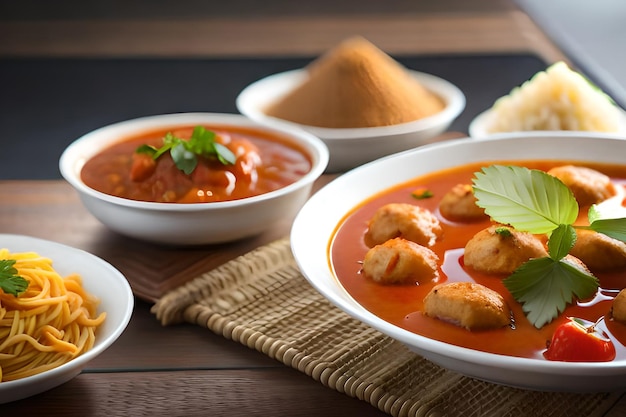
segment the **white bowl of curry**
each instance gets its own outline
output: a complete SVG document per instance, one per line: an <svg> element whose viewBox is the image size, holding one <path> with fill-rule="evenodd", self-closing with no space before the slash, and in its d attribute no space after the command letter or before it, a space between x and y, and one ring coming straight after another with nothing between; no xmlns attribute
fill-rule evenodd
<svg viewBox="0 0 626 417"><path fill-rule="evenodd" d="M241 115L208 113L181 113L145 117L113 124L88 133L68 146L59 160L61 174L77 191L84 205L95 217L112 230L130 237L161 244L184 245L214 244L252 237L292 219L309 196L314 182L323 173L328 161L328 149L319 139L310 134L297 129L262 126Z"/></svg>
<svg viewBox="0 0 626 417"><path fill-rule="evenodd" d="M445 368L486 381L533 390L585 392L626 390L626 305L623 299L626 293L626 166L623 161L626 140L598 133L546 132L532 135L522 133L472 140L461 139L426 146L378 160L342 175L312 196L295 218L291 234L292 251L302 273L317 290L343 311L402 343L420 355ZM449 209L462 207L463 192L453 205L443 203L457 184L468 185L468 197L483 211L463 210L464 216ZM584 343L568 342L576 339L570 317L585 323ZM488 316L479 308L497 306L503 301L502 310ZM492 300L475 308L471 300ZM404 247L388 245L396 240L404 240ZM439 301L431 304L432 294L437 294ZM383 222L378 215L387 212ZM568 172L583 175L561 175Z"/></svg>

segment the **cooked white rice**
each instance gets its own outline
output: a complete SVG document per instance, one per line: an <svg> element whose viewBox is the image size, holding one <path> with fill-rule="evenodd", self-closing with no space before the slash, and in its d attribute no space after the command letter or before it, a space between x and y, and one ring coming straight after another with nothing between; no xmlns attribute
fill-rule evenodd
<svg viewBox="0 0 626 417"><path fill-rule="evenodd" d="M610 98L578 73L572 70L562 61L551 66L520 86L513 89L509 95L499 98L492 108L491 124L488 128L489 133L504 132L542 130L564 130L614 132L620 130L621 116L620 111Z"/></svg>

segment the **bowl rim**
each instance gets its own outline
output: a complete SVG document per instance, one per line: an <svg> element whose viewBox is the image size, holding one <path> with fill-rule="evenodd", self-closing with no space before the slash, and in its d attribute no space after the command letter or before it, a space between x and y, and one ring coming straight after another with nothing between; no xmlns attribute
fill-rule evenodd
<svg viewBox="0 0 626 417"><path fill-rule="evenodd" d="M587 134L590 133L598 133L607 137L623 137L626 133L626 110L618 108L620 116L620 124L621 130L616 132L599 132L589 131L541 130L522 131L500 132L495 132L491 133L486 130L486 125L492 117L496 114L494 108L492 107L477 114L470 122L468 128L468 136L473 139L478 139L495 136L500 137L523 134L530 136L545 135L549 135L560 132Z"/></svg>
<svg viewBox="0 0 626 417"><path fill-rule="evenodd" d="M259 108L251 105L251 98L258 94L259 90L263 91L267 86L286 82L292 85L306 81L307 68L301 68L273 74L258 80L245 87L236 98L236 106L240 112L254 120L270 124L281 123L307 130L328 141L338 140L347 141L367 138L398 135L426 130L449 123L459 116L466 107L466 98L462 90L449 81L435 75L407 68L408 73L422 84L425 88L434 93L444 100L446 105L443 110L431 116L409 122L387 126L352 128L330 128L301 124L267 115ZM274 95L271 99L277 99Z"/></svg>
<svg viewBox="0 0 626 417"><path fill-rule="evenodd" d="M193 212L234 208L278 198L302 188L315 181L326 169L330 157L328 148L319 138L308 132L286 125L267 126L240 114L203 112L188 112L186 113L169 113L140 117L109 124L91 131L74 140L62 153L59 160L59 168L63 178L81 193L115 205L144 210L176 212ZM236 126L250 128L277 135L302 145L312 162L311 169L303 176L296 181L278 189L255 196L235 200L200 203L164 203L135 200L109 195L87 186L80 178L79 172L86 160L76 160L81 156L79 151L103 136L110 136L121 130L118 134L121 140L135 133L170 126L187 126L195 123L216 124L223 126ZM92 156L116 141L112 140L102 147L91 151Z"/></svg>
<svg viewBox="0 0 626 417"><path fill-rule="evenodd" d="M378 170L399 166L401 160L412 161L419 155L437 150L448 151L458 146L489 146L497 144L507 146L507 142L517 141L521 142L522 138L534 140L536 146L548 138L554 138L558 141L571 140L576 137L581 140L599 140L616 143L622 142L626 148L626 136L619 137L593 132L560 132L539 133L529 136L525 132L471 140L467 137L427 145L385 157L353 169L339 177L323 187L307 201L294 220L290 236L292 252L298 266L309 283L333 304L355 318L410 347L415 347L419 353L428 358L436 355L439 359L437 363L442 364L443 358L453 361L467 363L473 366L497 367L511 371L533 372L538 375L552 373L563 376L569 375L573 376L583 371L588 376L611 377L622 375L626 369L626 360L595 363L580 363L548 361L484 352L435 340L401 328L382 319L366 309L354 299L350 295L337 280L336 276L332 269L329 252L332 238L340 221L346 216L347 212L333 214L331 219L336 220L332 234L324 238L307 235L307 241L317 243L324 239L324 264L321 260L318 247L312 255L310 245L305 245L302 235L307 229L306 224L312 215L320 216L320 204L326 204L339 189L349 187L359 179L362 183L364 177L370 178ZM358 202L350 206L354 207L382 190L390 189L395 184L405 181L405 177L401 175L399 180L390 185L375 186L366 196L357 191ZM474 374L451 368L458 372L480 378ZM329 226L323 225L317 229L327 231ZM507 385L515 385L502 382L498 382Z"/></svg>
<svg viewBox="0 0 626 417"><path fill-rule="evenodd" d="M35 251L45 257L50 257L45 251L60 251L70 254L70 258L79 257L86 259L92 264L96 264L103 270L107 272L108 279L113 279L123 291L118 297L125 301L120 319L109 335L97 341L91 349L71 360L59 366L37 374L11 381L0 382L0 392L13 390L36 383L59 378L71 369L79 370L110 347L122 334L126 329L132 317L134 306L134 296L130 284L120 271L102 258L84 250L51 240L25 235L5 233L0 233L0 246L8 248L12 253L17 251L4 242L18 242L17 246L30 248L18 251ZM53 265L63 261L52 258ZM101 299L102 295L92 294Z"/></svg>

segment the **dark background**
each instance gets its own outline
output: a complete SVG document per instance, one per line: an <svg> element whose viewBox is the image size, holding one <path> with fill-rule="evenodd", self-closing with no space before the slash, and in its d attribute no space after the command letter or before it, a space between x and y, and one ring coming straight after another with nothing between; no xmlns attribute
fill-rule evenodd
<svg viewBox="0 0 626 417"><path fill-rule="evenodd" d="M26 58L16 57L0 59L0 145L0 179L52 179L61 178L58 168L58 160L64 148L85 133L108 124L138 117L167 113L190 112L215 112L236 113L235 100L239 92L250 83L270 74L302 67L315 57L199 59L155 59L141 58L105 59L63 58ZM491 55L397 56L393 57L409 68L437 75L455 84L465 93L467 101L466 109L449 129L465 133L472 118L492 105L495 100L547 66L541 59L532 55Z"/></svg>

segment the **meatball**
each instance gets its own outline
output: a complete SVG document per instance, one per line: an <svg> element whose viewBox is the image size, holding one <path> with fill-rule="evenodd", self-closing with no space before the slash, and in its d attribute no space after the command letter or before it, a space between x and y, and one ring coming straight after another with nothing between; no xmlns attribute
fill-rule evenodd
<svg viewBox="0 0 626 417"><path fill-rule="evenodd" d="M626 267L626 243L591 230L582 230L577 230L577 239L573 248L571 249L570 254L578 258L592 271L602 271L622 268Z"/></svg>
<svg viewBox="0 0 626 417"><path fill-rule="evenodd" d="M465 247L464 259L465 265L483 273L492 274L510 274L529 259L549 256L542 242L535 236L526 232L521 232L509 227L494 225L480 231L469 240Z"/></svg>
<svg viewBox="0 0 626 417"><path fill-rule="evenodd" d="M438 268L439 258L432 250L416 243L402 238L394 238L372 248L366 253L363 263L362 271L364 276L385 284L417 283L422 284L438 280L439 275Z"/></svg>
<svg viewBox="0 0 626 417"><path fill-rule="evenodd" d="M444 195L439 205L439 209L442 216L449 220L459 222L474 222L489 219L482 208L476 205L476 199L473 193L471 184L458 184Z"/></svg>
<svg viewBox="0 0 626 417"><path fill-rule="evenodd" d="M378 209L368 224L368 229L365 234L364 239L367 246L372 247L393 238L400 237L428 247L433 246L436 241L442 234L442 229L438 218L428 210L424 208L410 204L400 203L393 203L382 206Z"/></svg>
<svg viewBox="0 0 626 417"><path fill-rule="evenodd" d="M612 304L611 311L611 317L615 320L623 324L626 324L626 289L622 289L614 299Z"/></svg>
<svg viewBox="0 0 626 417"><path fill-rule="evenodd" d="M609 177L595 170L589 168L570 165L566 165L553 168L548 171L548 174L555 176L563 182L572 192L580 206L587 206L601 202L612 196L616 193L614 186Z"/></svg>
<svg viewBox="0 0 626 417"><path fill-rule="evenodd" d="M508 325L511 320L511 312L506 302L500 294L482 285L469 282L454 282L436 285L424 298L424 312L427 316L440 319L470 330L479 329L491 329L498 328Z"/></svg>

